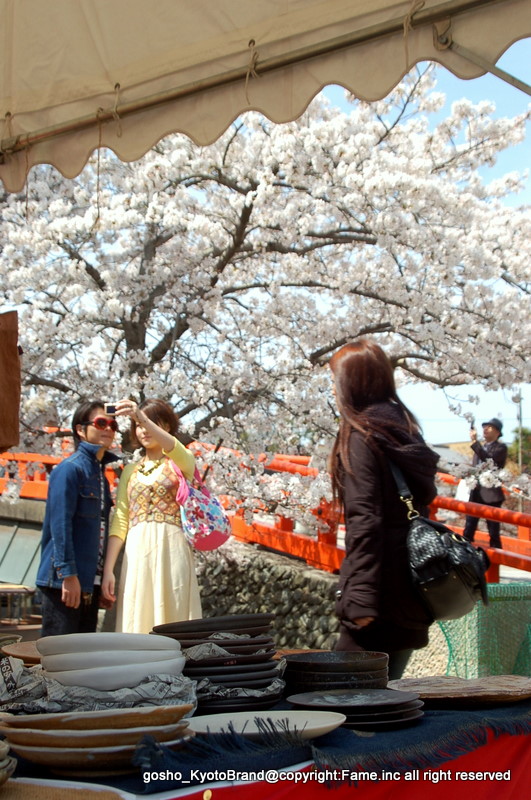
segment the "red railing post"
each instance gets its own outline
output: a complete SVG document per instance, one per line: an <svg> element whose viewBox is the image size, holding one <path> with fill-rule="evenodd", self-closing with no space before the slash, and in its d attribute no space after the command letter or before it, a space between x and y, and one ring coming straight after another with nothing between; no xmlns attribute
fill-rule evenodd
<svg viewBox="0 0 531 800"><path fill-rule="evenodd" d="M338 570L344 555L344 548L337 546L337 530L342 518L340 511L330 502L323 499L312 512L321 520L317 536L294 533L294 519L276 515L274 524L255 521L247 523L243 511L236 500L236 510L232 517L232 525L235 538L245 541L258 543L303 559L308 563L321 569L333 572ZM481 504L459 501L452 497L437 496L430 507L430 517L435 517L438 509L447 509L460 514L495 520L517 526L517 537L502 535L503 550L488 548L488 534L479 530L476 535L477 542L488 550L492 562L486 578L490 582L499 582L499 566L503 565L531 572L531 514L486 506ZM21 485L20 497L46 500L48 468L58 463L61 458L30 453L7 453L0 453L0 464L6 465L11 461L17 462L20 476L27 476ZM317 476L319 470L308 466L309 458L304 456L292 457L281 454L276 455L271 459L265 454L258 460L264 462L270 470L300 474L306 476ZM439 479L451 484L457 484L457 478L439 473ZM105 472L111 485L116 482L116 474L112 468L108 468ZM35 464L36 470L32 475L27 475L27 463ZM226 507L234 507L234 500L224 496L223 501ZM9 480L4 476L0 481L0 495ZM257 502L256 513L263 513L264 509ZM196 451L202 447L201 443L195 443L191 446ZM450 525L454 530L462 531L458 526ZM214 446L203 445L208 450Z"/></svg>
<svg viewBox="0 0 531 800"><path fill-rule="evenodd" d="M499 583L500 574L500 564L491 562L490 566L486 573L486 579L487 583Z"/></svg>
<svg viewBox="0 0 531 800"><path fill-rule="evenodd" d="M276 522L276 526L280 531L287 532L293 532L294 528L294 523L293 519L281 516L282 515L275 515Z"/></svg>
<svg viewBox="0 0 531 800"><path fill-rule="evenodd" d="M322 499L318 507L311 512L320 519L320 523L326 528L319 528L317 536L319 542L331 545L336 545L337 541L337 534L339 514L333 503Z"/></svg>
<svg viewBox="0 0 531 800"><path fill-rule="evenodd" d="M517 538L526 541L531 541L531 528L521 525L517 525Z"/></svg>

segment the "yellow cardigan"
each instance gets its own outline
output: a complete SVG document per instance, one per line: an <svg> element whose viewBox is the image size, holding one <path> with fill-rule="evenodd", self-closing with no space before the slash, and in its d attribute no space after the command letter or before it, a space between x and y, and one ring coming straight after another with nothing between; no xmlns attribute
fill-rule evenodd
<svg viewBox="0 0 531 800"><path fill-rule="evenodd" d="M109 534L109 536L115 536L124 541L127 535L129 524L129 508L128 493L127 489L129 480L137 464L131 463L125 467L121 476L117 492L117 499L116 506ZM176 438L173 450L167 452L163 451L165 455L173 461L181 470L186 478L190 481L193 477L195 466L195 458L192 452L185 447ZM162 472L164 466L162 462L153 473L153 478L156 479L159 472Z"/></svg>

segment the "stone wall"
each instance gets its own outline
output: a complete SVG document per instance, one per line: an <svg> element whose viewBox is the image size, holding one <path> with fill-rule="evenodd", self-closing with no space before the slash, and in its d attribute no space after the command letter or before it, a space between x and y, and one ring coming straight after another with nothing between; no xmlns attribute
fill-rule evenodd
<svg viewBox="0 0 531 800"><path fill-rule="evenodd" d="M252 545L231 540L220 549L210 553L195 552L197 571L200 584L204 616L266 612L275 614L274 638L277 649L297 649L302 648L333 649L338 635L338 622L334 615L334 595L338 576L315 569L296 559ZM433 625L430 634L430 646L415 652L405 674L409 676L445 674L448 655L447 645L439 626ZM21 527L38 527L42 520L45 504L39 501L26 501L10 504L0 500L0 520L10 527L15 520ZM114 631L115 614L114 610L102 615L101 630ZM120 553L118 568L122 557Z"/></svg>
<svg viewBox="0 0 531 800"><path fill-rule="evenodd" d="M295 648L333 649L338 633L338 622L334 614L334 595L338 578L334 575L315 569L296 559L261 549L257 546L231 541L213 553L196 553L197 572L200 584L204 616L265 612L275 614L274 631L273 635L277 649ZM444 674L448 657L447 645L438 625L433 625L430 632L430 645L414 654L404 675L411 676Z"/></svg>
<svg viewBox="0 0 531 800"><path fill-rule="evenodd" d="M332 649L337 638L338 622L332 613L337 576L311 568L299 560L261 549L257 546L231 541L218 550L210 553L195 553L204 616L216 616L224 614L265 613L275 613L274 637L277 648L303 648Z"/></svg>

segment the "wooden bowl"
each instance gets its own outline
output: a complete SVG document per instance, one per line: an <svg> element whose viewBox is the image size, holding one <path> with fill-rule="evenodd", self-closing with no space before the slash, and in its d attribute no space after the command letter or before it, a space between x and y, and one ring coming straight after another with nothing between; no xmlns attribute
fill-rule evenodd
<svg viewBox="0 0 531 800"><path fill-rule="evenodd" d="M145 706L92 711L61 712L40 714L22 715L13 715L3 714L0 720L2 725L17 728L73 730L115 729L150 726L162 726L177 723L195 707L189 703L180 705L154 706Z"/></svg>
<svg viewBox="0 0 531 800"><path fill-rule="evenodd" d="M34 641L21 641L8 644L2 645L1 650L5 656L21 659L26 666L33 666L41 662L41 657Z"/></svg>
<svg viewBox="0 0 531 800"><path fill-rule="evenodd" d="M144 735L150 735L158 741L164 741L174 740L184 735L189 723L187 719L179 722L164 726L148 726L131 728L79 730L73 729L40 729L4 726L0 726L0 734L4 735L10 746L20 745L30 747L92 748L121 746L137 744Z"/></svg>
<svg viewBox="0 0 531 800"><path fill-rule="evenodd" d="M11 776L14 772L17 766L17 760L12 757L6 757L3 761L0 767L0 786L7 782L7 781Z"/></svg>
<svg viewBox="0 0 531 800"><path fill-rule="evenodd" d="M62 748L58 747L33 747L16 744L12 746L13 752L33 763L45 766L56 771L67 772L85 769L93 774L99 772L112 771L122 768L133 768L131 761L136 749L136 744L119 746L79 748L75 747ZM171 748L178 748L194 734L190 733L185 737L169 741L164 744Z"/></svg>

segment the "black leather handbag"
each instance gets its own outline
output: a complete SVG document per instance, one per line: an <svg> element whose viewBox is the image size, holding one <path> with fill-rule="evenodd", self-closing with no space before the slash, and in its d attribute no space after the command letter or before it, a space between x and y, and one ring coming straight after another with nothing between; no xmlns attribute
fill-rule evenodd
<svg viewBox="0 0 531 800"><path fill-rule="evenodd" d="M487 606L488 600L485 573L490 564L490 560L484 550L473 545L443 524L423 517L413 508L413 498L401 471L395 464L390 464L399 493L400 498L408 508L409 529L407 539L408 556L412 580L429 612L435 620L449 620L461 617L470 612L480 599Z"/></svg>

